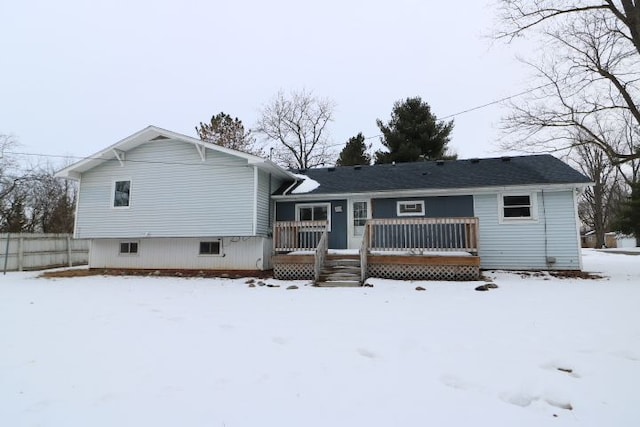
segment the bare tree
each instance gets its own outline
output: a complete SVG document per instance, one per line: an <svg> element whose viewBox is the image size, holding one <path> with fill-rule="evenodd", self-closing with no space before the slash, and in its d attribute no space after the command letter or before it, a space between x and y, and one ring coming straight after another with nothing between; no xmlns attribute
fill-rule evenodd
<svg viewBox="0 0 640 427"><path fill-rule="evenodd" d="M50 165L38 165L32 166L19 161L14 151L17 145L15 138L5 135L0 135L0 231L7 232L28 232L69 233L73 231L76 194L77 189L75 183L54 177L54 168Z"/></svg>
<svg viewBox="0 0 640 427"><path fill-rule="evenodd" d="M624 198L624 192L623 185L620 181L619 169L611 163L606 153L593 144L584 144L578 146L572 153L571 157L573 162L580 171L592 179L595 185L585 190L578 205L578 214L583 224L595 232L596 242L596 248L605 246L605 233L611 230L612 222L620 204Z"/></svg>
<svg viewBox="0 0 640 427"><path fill-rule="evenodd" d="M512 112L505 121L509 136L503 148L530 151L554 151L584 144L597 145L614 163L625 163L640 158L640 146L615 147L607 137L609 133L622 128L626 117L631 119L634 127L640 126L640 89L638 84L640 77L640 6L632 0L500 0L500 20L503 27L496 36L510 41L519 36L535 36L545 51L537 58L524 60L536 70L539 86L522 102L512 104ZM576 131L587 138L574 139Z"/></svg>
<svg viewBox="0 0 640 427"><path fill-rule="evenodd" d="M281 91L262 109L260 118L256 126L256 131L263 135L274 144L273 153L276 161L288 167L302 169L307 169L332 161L333 155L329 149L327 127L329 123L333 118L334 103L329 100L316 97L310 92L304 91L294 91L287 95Z"/></svg>
<svg viewBox="0 0 640 427"><path fill-rule="evenodd" d="M11 153L11 150L17 146L17 141L11 135L0 134L0 205L5 197L14 190L17 184L15 173L17 162L15 158Z"/></svg>
<svg viewBox="0 0 640 427"><path fill-rule="evenodd" d="M75 183L65 179L55 177L55 168L48 164L35 171L29 178L28 204L29 210L29 221L32 225L30 231L40 231L46 233L72 233L74 226L74 218L77 193L77 187Z"/></svg>

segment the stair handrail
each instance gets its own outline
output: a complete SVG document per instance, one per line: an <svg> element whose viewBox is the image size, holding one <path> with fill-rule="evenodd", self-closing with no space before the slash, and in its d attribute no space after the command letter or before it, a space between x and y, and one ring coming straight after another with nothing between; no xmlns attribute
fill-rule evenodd
<svg viewBox="0 0 640 427"><path fill-rule="evenodd" d="M360 265L361 275L360 273L361 282L362 284L366 280L367 270L367 264L368 260L367 259L369 247L369 222L367 221L364 226L363 235L360 250Z"/></svg>
<svg viewBox="0 0 640 427"><path fill-rule="evenodd" d="M315 250L314 257L314 282L318 281L320 277L321 271L324 265L328 251L328 233L326 229L325 229L321 237Z"/></svg>

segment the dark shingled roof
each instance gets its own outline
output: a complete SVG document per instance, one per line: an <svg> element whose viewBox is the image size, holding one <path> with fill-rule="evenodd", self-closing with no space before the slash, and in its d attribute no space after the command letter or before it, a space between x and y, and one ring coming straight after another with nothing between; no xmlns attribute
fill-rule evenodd
<svg viewBox="0 0 640 427"><path fill-rule="evenodd" d="M362 166L351 166L309 169L300 173L318 182L320 186L314 190L304 194L319 194L352 193L403 190L472 188L477 187L560 184L584 184L592 181L552 155L523 156L443 161L432 161ZM277 190L274 194L281 196L291 183Z"/></svg>

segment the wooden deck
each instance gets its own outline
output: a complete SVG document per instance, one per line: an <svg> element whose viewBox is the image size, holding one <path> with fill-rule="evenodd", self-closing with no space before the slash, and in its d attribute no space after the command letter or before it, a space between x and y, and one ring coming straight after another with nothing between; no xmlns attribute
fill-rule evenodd
<svg viewBox="0 0 640 427"><path fill-rule="evenodd" d="M442 255L425 255L367 255L367 264L365 270L365 278L372 277L402 280L445 280L449 281L476 280L480 277L480 257L476 256ZM316 277L314 269L315 259L314 255L297 255L279 254L272 258L274 269L274 278L290 280L314 280ZM356 260L360 259L360 255L328 255L327 260L338 258ZM329 286L325 280L323 286Z"/></svg>
<svg viewBox="0 0 640 427"><path fill-rule="evenodd" d="M360 285L369 277L375 277L405 280L477 280L480 275L480 259L477 255L478 247L478 218L401 218L368 220L365 226L362 244L358 254L350 255L357 262L355 267L352 260L345 261L345 265L335 265L335 258L328 253L326 221L290 221L276 222L274 230L274 255L272 259L275 277L283 279L307 279L319 283L326 283L328 278L340 276L336 271L349 270L349 283L354 281L354 269L360 268L360 276L357 281ZM310 254L291 254L297 251L310 251Z"/></svg>

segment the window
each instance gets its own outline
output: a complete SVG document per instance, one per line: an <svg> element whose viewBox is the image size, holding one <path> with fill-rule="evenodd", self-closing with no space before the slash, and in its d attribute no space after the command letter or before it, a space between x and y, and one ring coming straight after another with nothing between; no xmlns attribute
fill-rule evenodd
<svg viewBox="0 0 640 427"><path fill-rule="evenodd" d="M306 204L296 205L296 221L327 221L328 225L327 227L330 232L331 217L330 213L331 207L331 203L321 203L317 204Z"/></svg>
<svg viewBox="0 0 640 427"><path fill-rule="evenodd" d="M130 202L130 195L131 181L127 180L128 181L116 181L114 188L114 194L113 207L128 207Z"/></svg>
<svg viewBox="0 0 640 427"><path fill-rule="evenodd" d="M138 243L136 242L121 242L120 245L119 253L122 254L137 254L138 252Z"/></svg>
<svg viewBox="0 0 640 427"><path fill-rule="evenodd" d="M215 241L200 241L199 254L202 255L221 255L221 243L220 239Z"/></svg>
<svg viewBox="0 0 640 427"><path fill-rule="evenodd" d="M415 201L397 201L397 216L425 216L424 201L422 200Z"/></svg>
<svg viewBox="0 0 640 427"><path fill-rule="evenodd" d="M526 220L533 220L537 219L536 200L535 194L510 194L506 195L500 195L499 200L501 212L501 221Z"/></svg>

